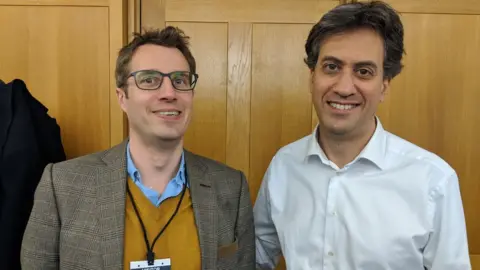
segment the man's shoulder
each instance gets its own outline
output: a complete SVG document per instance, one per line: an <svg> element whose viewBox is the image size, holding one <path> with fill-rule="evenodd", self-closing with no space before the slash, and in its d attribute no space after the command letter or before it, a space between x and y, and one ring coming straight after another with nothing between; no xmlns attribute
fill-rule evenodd
<svg viewBox="0 0 480 270"><path fill-rule="evenodd" d="M424 166L430 167L432 169L444 175L450 175L455 174L455 171L449 163L444 159L434 152L420 146L416 144L387 131L387 156L390 156L395 159L407 163L418 163Z"/></svg>
<svg viewBox="0 0 480 270"><path fill-rule="evenodd" d="M287 144L279 148L272 159L272 162L281 161L290 161L294 162L303 160L306 156L310 146L310 142L313 134L308 134L308 135Z"/></svg>
<svg viewBox="0 0 480 270"><path fill-rule="evenodd" d="M189 161L193 163L193 166L200 167L200 169L204 170L208 173L224 172L231 173L238 173L242 172L230 166L225 163L215 160L215 159L198 154L194 153L190 151L186 150L187 158L187 164Z"/></svg>
<svg viewBox="0 0 480 270"><path fill-rule="evenodd" d="M108 166L107 161L111 163L110 165L112 168L124 166L125 161L126 157L122 155L124 147L123 143L113 147L105 150L101 150L93 153L87 154L73 158L60 162L53 164L52 171L58 173L67 172L78 174L90 174L94 171L98 171L102 169L106 169Z"/></svg>
<svg viewBox="0 0 480 270"><path fill-rule="evenodd" d="M102 158L107 150L104 151L98 152L97 152L80 156L73 158L60 162L54 164L54 168L58 170L72 169L85 166L88 167L105 166L105 164L102 159Z"/></svg>

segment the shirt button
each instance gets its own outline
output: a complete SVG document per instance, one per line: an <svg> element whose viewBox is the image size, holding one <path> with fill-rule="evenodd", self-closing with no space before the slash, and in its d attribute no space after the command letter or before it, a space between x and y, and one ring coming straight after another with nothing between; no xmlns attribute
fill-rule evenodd
<svg viewBox="0 0 480 270"><path fill-rule="evenodd" d="M337 214L336 210L335 212L334 210L332 213L333 216L336 216Z"/></svg>
<svg viewBox="0 0 480 270"><path fill-rule="evenodd" d="M334 254L331 250L330 252L328 252L329 257L330 256L334 256Z"/></svg>

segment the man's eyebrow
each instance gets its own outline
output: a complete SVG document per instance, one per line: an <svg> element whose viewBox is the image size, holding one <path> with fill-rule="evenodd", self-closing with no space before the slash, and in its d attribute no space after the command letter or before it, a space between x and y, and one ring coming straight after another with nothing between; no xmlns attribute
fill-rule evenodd
<svg viewBox="0 0 480 270"><path fill-rule="evenodd" d="M378 69L378 68L377 64L372 61L363 61L355 63L355 68L366 67L370 67L374 69Z"/></svg>
<svg viewBox="0 0 480 270"><path fill-rule="evenodd" d="M333 62L338 65L344 65L344 62L341 60L335 57L331 56L324 56L321 60L321 62L329 61Z"/></svg>
<svg viewBox="0 0 480 270"><path fill-rule="evenodd" d="M361 61L354 64L354 67L357 68L366 67L370 67L376 70L378 69L378 67L376 63L372 61L368 61L368 60L366 61ZM340 59L333 56L327 56L329 55L325 56L321 59L321 62L330 61L340 66L346 65L345 64L345 62Z"/></svg>

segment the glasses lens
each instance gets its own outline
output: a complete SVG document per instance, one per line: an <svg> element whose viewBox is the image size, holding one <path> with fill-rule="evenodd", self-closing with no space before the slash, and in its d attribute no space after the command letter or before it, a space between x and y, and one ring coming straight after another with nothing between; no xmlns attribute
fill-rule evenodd
<svg viewBox="0 0 480 270"><path fill-rule="evenodd" d="M171 80L174 87L179 90L190 90L194 87L195 81L194 75L189 72L181 71L178 72L175 72L171 74Z"/></svg>
<svg viewBox="0 0 480 270"><path fill-rule="evenodd" d="M160 87L163 78L162 75L157 72L153 71L142 71L137 73L135 77L138 87L142 89L149 90L154 90Z"/></svg>

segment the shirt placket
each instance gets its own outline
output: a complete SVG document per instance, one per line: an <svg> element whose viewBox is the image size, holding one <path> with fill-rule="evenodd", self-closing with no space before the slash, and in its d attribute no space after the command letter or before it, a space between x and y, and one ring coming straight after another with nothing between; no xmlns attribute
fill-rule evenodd
<svg viewBox="0 0 480 270"><path fill-rule="evenodd" d="M337 215L336 204L339 186L339 178L340 172L337 172L335 176L330 179L328 187L325 220L325 228L323 258L324 256L323 265L323 270L335 269L336 261L337 256L335 246L335 227L337 223Z"/></svg>

